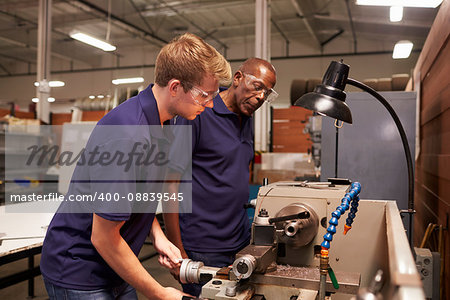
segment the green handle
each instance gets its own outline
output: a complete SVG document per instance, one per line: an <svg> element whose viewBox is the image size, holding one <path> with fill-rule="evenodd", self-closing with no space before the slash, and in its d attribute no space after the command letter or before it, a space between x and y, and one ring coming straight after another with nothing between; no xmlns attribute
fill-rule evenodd
<svg viewBox="0 0 450 300"><path fill-rule="evenodd" d="M335 289L339 289L339 284L337 280L334 272L332 268L330 267L329 266L328 271L329 275L332 282L333 286Z"/></svg>

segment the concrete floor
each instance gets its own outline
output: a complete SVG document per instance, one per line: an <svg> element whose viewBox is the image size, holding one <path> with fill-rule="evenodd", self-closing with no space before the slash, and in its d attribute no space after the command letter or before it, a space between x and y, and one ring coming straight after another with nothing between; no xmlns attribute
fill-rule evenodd
<svg viewBox="0 0 450 300"><path fill-rule="evenodd" d="M181 285L174 279L167 269L160 266L157 260L158 256L156 256L148 260L144 261L143 265L152 276L163 286L170 286L176 288L181 289ZM28 282L24 281L15 285L0 290L0 300L17 300L28 299ZM0 277L4 277L19 271L25 270L27 266L27 259L23 259L0 267ZM35 278L35 298L32 299L41 300L48 299L48 298L41 275ZM140 253L140 257L154 253L155 251L152 245L144 245ZM37 265L41 256L36 256L35 261ZM139 299L146 299L143 295L138 293Z"/></svg>

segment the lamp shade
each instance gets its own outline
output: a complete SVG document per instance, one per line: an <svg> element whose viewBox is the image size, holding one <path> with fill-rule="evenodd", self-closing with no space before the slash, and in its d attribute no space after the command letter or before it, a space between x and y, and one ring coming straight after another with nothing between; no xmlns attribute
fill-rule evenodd
<svg viewBox="0 0 450 300"><path fill-rule="evenodd" d="M320 114L328 116L352 124L352 117L351 112L348 106L345 102L346 94L344 91L348 76L349 66L341 62L332 61L324 76L321 84L315 87L314 91L301 96L294 104L294 105L318 112Z"/></svg>

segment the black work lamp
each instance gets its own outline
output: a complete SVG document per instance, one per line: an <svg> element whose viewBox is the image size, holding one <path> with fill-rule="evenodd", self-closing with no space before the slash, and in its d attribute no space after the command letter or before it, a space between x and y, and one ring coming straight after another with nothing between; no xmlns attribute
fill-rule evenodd
<svg viewBox="0 0 450 300"><path fill-rule="evenodd" d="M346 94L344 90L347 83L361 89L370 94L382 103L384 107L388 110L396 125L400 135L402 142L406 158L408 171L408 210L400 212L409 214L409 220L410 228L408 238L412 247L412 238L413 226L412 221L414 212L414 179L412 158L406 134L399 118L392 107L385 98L373 89L366 85L354 79L348 78L349 66L342 62L332 61L329 66L324 76L321 84L315 87L314 91L301 96L293 105L302 107L316 112L323 115L352 124L352 117L351 112L348 106L345 102Z"/></svg>

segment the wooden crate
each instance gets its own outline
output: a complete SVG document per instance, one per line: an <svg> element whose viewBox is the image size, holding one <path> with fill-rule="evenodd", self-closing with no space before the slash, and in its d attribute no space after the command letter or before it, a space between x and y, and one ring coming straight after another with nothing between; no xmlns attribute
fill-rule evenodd
<svg viewBox="0 0 450 300"><path fill-rule="evenodd" d="M302 132L308 119L312 114L312 112L303 108L293 106L289 108L277 109L273 109L272 122L272 132L273 152L292 152L303 153L308 151L312 144L309 135Z"/></svg>

